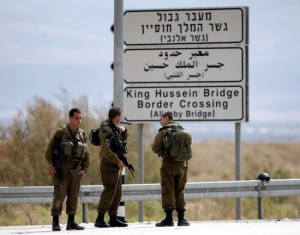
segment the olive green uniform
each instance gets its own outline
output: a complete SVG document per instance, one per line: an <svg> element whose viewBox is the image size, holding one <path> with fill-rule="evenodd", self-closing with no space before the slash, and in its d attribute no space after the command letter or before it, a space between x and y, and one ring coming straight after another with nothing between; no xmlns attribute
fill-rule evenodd
<svg viewBox="0 0 300 235"><path fill-rule="evenodd" d="M169 155L164 147L163 142L164 138L167 134L166 130L163 130L158 132L158 133L155 137L154 141L151 146L153 152L158 154L162 158L162 164L160 172L161 176L162 208L165 210L171 209L172 210L185 210L185 204L186 206L184 195L185 185L187 181L187 165L186 161L173 161ZM167 125L177 125L173 122L171 122Z"/></svg>
<svg viewBox="0 0 300 235"><path fill-rule="evenodd" d="M70 130L69 125L65 125L57 130L51 138L47 148L45 156L48 163L54 165L53 160L53 153L56 140L61 140L61 150L63 153L63 181L61 182L55 177L52 178L52 182L54 186L54 195L52 204L51 215L54 216L60 216L63 208L63 203L66 196L67 196L66 205L66 212L68 215L72 215L76 214L77 207L78 203L78 195L81 183L81 178L78 174L80 170L85 170L86 172L90 165L90 156L87 144L86 143L87 139L86 132L80 128L74 133Z"/></svg>
<svg viewBox="0 0 300 235"><path fill-rule="evenodd" d="M111 144L111 139L116 135L112 129L109 125L110 120L106 120L104 123L104 130L99 132L101 145L100 158L100 173L102 181L104 188L101 194L97 209L98 213L104 214L108 211L109 216L113 216L117 214L118 207L121 199L122 191L121 186L122 188L122 181L121 177L122 169L119 168L118 165L121 161L118 156L115 152L113 152ZM128 136L128 132L122 132L122 136L117 134L117 136L126 140Z"/></svg>

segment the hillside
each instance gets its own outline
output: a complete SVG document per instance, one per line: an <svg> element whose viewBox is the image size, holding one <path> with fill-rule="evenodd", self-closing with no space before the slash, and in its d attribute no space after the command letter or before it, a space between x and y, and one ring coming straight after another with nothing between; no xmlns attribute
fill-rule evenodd
<svg viewBox="0 0 300 235"><path fill-rule="evenodd" d="M292 143L258 142L260 143L243 143L241 147L242 177L243 180L256 179L257 175L262 172L268 172L272 178L300 178L300 173L299 169L300 161L300 142ZM203 142L193 143L193 157L189 165L189 181L212 181L235 180L235 144L236 143L224 140L208 140Z"/></svg>

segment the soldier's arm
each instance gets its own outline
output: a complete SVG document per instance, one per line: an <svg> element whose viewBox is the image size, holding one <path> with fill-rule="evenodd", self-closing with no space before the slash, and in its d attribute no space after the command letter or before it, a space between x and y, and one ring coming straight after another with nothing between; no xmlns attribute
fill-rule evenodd
<svg viewBox="0 0 300 235"><path fill-rule="evenodd" d="M56 172L53 161L53 155L56 139L57 141L57 136L59 132L59 130L57 130L52 136L49 142L45 153L45 157L49 165L48 166L48 171L50 176L53 177L56 175Z"/></svg>
<svg viewBox="0 0 300 235"><path fill-rule="evenodd" d="M119 127L120 133L121 131L121 136L122 136L124 140L128 140L127 139L129 135L129 134L126 128L122 126L122 128Z"/></svg>
<svg viewBox="0 0 300 235"><path fill-rule="evenodd" d="M152 144L151 145L152 151L157 154L159 151L163 146L163 141L162 141L165 135L166 135L164 131L160 131L155 137L155 138Z"/></svg>
<svg viewBox="0 0 300 235"><path fill-rule="evenodd" d="M91 162L89 149L87 143L86 145L87 141L87 136L85 132L84 131L85 145L85 155L83 160L81 164L81 169L85 171L86 173L87 171L87 170L90 166L90 162Z"/></svg>
<svg viewBox="0 0 300 235"><path fill-rule="evenodd" d="M52 136L49 142L46 150L45 157L46 159L49 164L53 164L53 154L56 140L61 140L64 130L63 127L62 127L58 129Z"/></svg>
<svg viewBox="0 0 300 235"><path fill-rule="evenodd" d="M104 127L104 132L103 130L100 134L101 148L101 157L106 159L110 163L119 165L121 162L117 154L112 151L110 145L111 145L110 136L113 133L110 127Z"/></svg>
<svg viewBox="0 0 300 235"><path fill-rule="evenodd" d="M55 137L55 133L54 133L49 142L46 150L45 157L48 163L49 164L53 164L53 152L55 144L56 139Z"/></svg>

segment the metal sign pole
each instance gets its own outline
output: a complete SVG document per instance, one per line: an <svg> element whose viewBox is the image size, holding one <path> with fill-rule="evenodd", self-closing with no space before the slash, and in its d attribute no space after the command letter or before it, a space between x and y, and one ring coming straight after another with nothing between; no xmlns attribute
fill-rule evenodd
<svg viewBox="0 0 300 235"><path fill-rule="evenodd" d="M235 162L235 166L236 180L239 181L241 180L241 123L237 123L239 122L235 123ZM241 219L241 198L236 198L236 219L239 220Z"/></svg>
<svg viewBox="0 0 300 235"><path fill-rule="evenodd" d="M123 81L123 0L115 0L114 7L114 102L113 106L118 107L123 111L124 110L123 97L124 86Z"/></svg>
<svg viewBox="0 0 300 235"><path fill-rule="evenodd" d="M123 92L124 88L123 79L123 0L115 0L114 3L114 70L114 97L113 106L118 107L124 112ZM119 205L118 212L118 218L123 221L125 221L125 202L121 201ZM122 172L122 184L125 184L125 167Z"/></svg>
<svg viewBox="0 0 300 235"><path fill-rule="evenodd" d="M144 124L140 123L137 125L138 131L138 141L137 139L138 147L138 180L139 184L144 184L144 147L143 128ZM144 220L144 201L138 201L138 220L139 222L143 222Z"/></svg>

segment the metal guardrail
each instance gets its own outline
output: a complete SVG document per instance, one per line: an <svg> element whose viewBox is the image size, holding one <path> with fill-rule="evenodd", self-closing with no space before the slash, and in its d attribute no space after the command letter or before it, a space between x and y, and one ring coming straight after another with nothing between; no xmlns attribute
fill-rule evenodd
<svg viewBox="0 0 300 235"><path fill-rule="evenodd" d="M285 179L283 180L273 180L266 182L258 180L236 181L200 182L187 182L185 190L185 198L188 199L215 198L233 198L256 197L258 198L259 219L263 218L263 211L262 198L265 197L295 195L300 195L300 179ZM53 186L27 186L25 187L0 187L0 204L42 204L51 203L53 198ZM134 201L161 200L161 189L160 184L124 184L122 187L122 201ZM103 185L84 185L80 187L79 201L83 206L84 214L87 214L87 203L97 203L103 189ZM87 222L87 216L83 214L83 222Z"/></svg>

